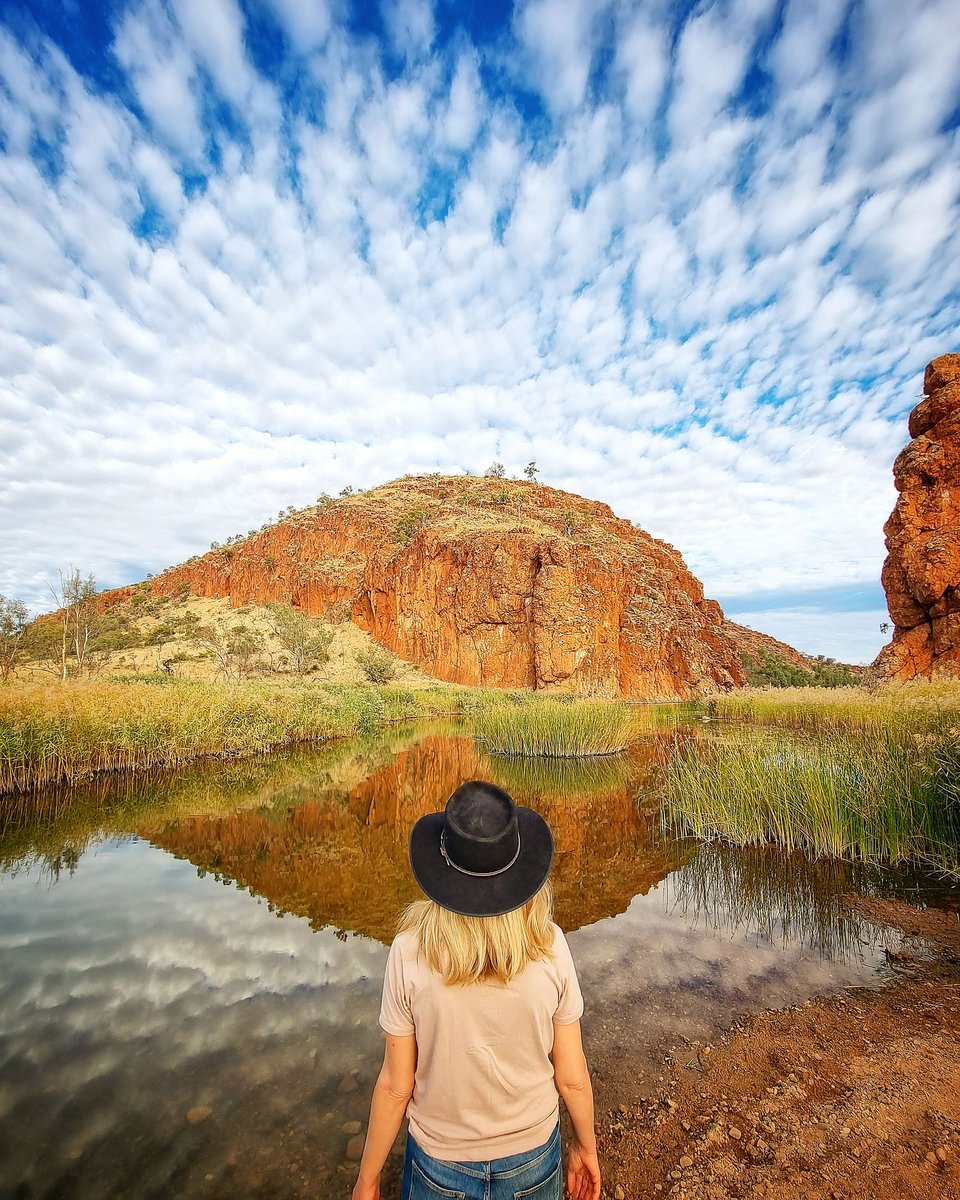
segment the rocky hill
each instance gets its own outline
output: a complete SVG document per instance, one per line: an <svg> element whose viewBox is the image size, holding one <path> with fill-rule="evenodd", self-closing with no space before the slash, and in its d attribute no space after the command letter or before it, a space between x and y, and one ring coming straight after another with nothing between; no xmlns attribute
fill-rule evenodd
<svg viewBox="0 0 960 1200"><path fill-rule="evenodd" d="M307 615L326 620L350 620L389 649L437 678L465 685L536 688L577 694L694 696L745 683L740 648L716 602L707 598L675 549L613 514L608 506L533 482L493 478L427 476L402 478L372 490L328 500L164 572L148 585L156 595L192 594L227 599L234 606L288 601ZM130 598L132 588L108 593L108 603Z"/></svg>
<svg viewBox="0 0 960 1200"><path fill-rule="evenodd" d="M923 387L925 397L910 413L908 429L912 439L894 462L894 482L900 496L884 529L888 553L881 576L894 629L893 641L879 655L874 667L883 675L900 679L960 674L960 354L947 354L932 361L926 368Z"/></svg>

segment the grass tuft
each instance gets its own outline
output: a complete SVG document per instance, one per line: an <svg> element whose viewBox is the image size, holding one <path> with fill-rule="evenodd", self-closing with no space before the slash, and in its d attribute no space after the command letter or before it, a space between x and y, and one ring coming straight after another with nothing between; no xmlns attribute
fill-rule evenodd
<svg viewBox="0 0 960 1200"><path fill-rule="evenodd" d="M571 703L545 697L521 705L503 704L480 708L472 716L475 736L484 750L494 754L554 758L570 758L616 754L633 745L650 727L650 718L642 710L616 701L594 700Z"/></svg>

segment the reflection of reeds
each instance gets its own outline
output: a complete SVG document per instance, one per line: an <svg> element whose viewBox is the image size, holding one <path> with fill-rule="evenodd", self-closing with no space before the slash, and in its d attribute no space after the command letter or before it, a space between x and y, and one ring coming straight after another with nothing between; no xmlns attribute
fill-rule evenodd
<svg viewBox="0 0 960 1200"><path fill-rule="evenodd" d="M490 754L560 758L608 755L622 752L653 727L654 717L647 711L614 701L594 700L567 702L552 698L545 698L518 705L491 706L475 712L471 718L478 743Z"/></svg>
<svg viewBox="0 0 960 1200"><path fill-rule="evenodd" d="M870 940L871 927L851 909L847 897L851 891L870 891L877 875L867 867L831 860L809 861L801 856L774 849L739 848L708 841L700 845L695 856L671 875L667 884L668 898L690 920L718 930L744 929L774 944L806 946L828 960L857 958L862 945Z"/></svg>
<svg viewBox="0 0 960 1200"><path fill-rule="evenodd" d="M318 747L299 747L264 757L188 764L172 770L100 774L75 784L59 782L30 793L14 793L0 802L0 870L14 871L18 866L40 861L55 867L69 857L76 861L90 843L109 836L150 833L168 823L188 816L213 815L251 807L286 813L288 806L333 795L343 800L360 781L437 727L420 723L413 727L398 725L382 731L376 739L343 739Z"/></svg>
<svg viewBox="0 0 960 1200"><path fill-rule="evenodd" d="M591 797L606 794L635 783L649 768L627 753L611 756L583 758L557 758L511 757L503 755L489 755L483 763L492 780L517 797L532 795L546 795L567 798L571 796Z"/></svg>
<svg viewBox="0 0 960 1200"><path fill-rule="evenodd" d="M876 720L843 730L836 725L816 732L807 728L798 736L782 731L763 734L748 729L731 731L713 742L677 738L665 765L667 793L664 815L671 826L701 837L719 837L738 845L778 844L788 849L800 848L812 854L897 863L915 859L929 862L950 873L958 873L960 858L960 729L946 722L935 725L929 713L922 716L924 732L918 734L900 714L892 712L890 722Z"/></svg>

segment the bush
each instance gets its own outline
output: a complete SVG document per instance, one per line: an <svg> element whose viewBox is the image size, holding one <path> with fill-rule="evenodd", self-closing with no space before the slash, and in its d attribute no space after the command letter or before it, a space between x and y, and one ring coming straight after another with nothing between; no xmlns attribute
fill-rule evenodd
<svg viewBox="0 0 960 1200"><path fill-rule="evenodd" d="M399 543L406 543L425 525L429 516L429 511L421 506L417 506L404 513L398 520L394 535L394 540Z"/></svg>
<svg viewBox="0 0 960 1200"><path fill-rule="evenodd" d="M371 683L380 684L388 683L394 679L396 672L395 663L392 656L384 649L377 647L372 647L357 655L357 661L366 679Z"/></svg>

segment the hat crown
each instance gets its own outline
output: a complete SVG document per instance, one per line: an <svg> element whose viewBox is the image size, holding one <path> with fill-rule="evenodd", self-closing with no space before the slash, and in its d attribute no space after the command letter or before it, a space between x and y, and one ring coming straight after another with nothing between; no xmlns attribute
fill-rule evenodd
<svg viewBox="0 0 960 1200"><path fill-rule="evenodd" d="M457 789L447 802L444 814L443 840L445 856L450 866L471 874L492 874L508 868L519 853L519 830L515 803L509 795L494 785L478 781L471 781Z"/></svg>

